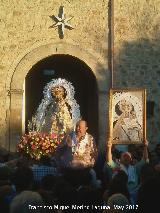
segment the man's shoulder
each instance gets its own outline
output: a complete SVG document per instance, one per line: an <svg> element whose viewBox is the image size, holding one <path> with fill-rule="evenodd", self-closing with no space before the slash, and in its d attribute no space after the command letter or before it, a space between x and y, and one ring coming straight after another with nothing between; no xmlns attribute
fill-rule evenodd
<svg viewBox="0 0 160 213"><path fill-rule="evenodd" d="M94 140L94 138L91 134L87 133L86 132L86 136L90 139Z"/></svg>
<svg viewBox="0 0 160 213"><path fill-rule="evenodd" d="M85 138L89 139L88 140L89 142L90 140L90 142L95 144L95 140L93 136L91 134L87 133L86 132Z"/></svg>

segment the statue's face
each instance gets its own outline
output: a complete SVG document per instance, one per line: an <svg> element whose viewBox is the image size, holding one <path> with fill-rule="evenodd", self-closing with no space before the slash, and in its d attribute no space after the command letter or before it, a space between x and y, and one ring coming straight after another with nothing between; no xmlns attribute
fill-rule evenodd
<svg viewBox="0 0 160 213"><path fill-rule="evenodd" d="M62 86L58 86L53 88L52 88L51 92L52 92L53 97L57 99L57 100L61 100L64 99L65 93L65 91L63 87Z"/></svg>

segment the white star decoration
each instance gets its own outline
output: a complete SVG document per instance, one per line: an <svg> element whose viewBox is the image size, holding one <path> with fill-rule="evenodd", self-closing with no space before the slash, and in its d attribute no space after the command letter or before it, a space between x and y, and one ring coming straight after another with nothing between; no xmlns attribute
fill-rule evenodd
<svg viewBox="0 0 160 213"><path fill-rule="evenodd" d="M56 23L51 26L50 28L53 28L58 27L59 36L60 38L64 38L64 29L66 28L70 30L75 29L67 22L70 21L73 17L66 18L64 12L64 6L60 6L59 11L59 12L58 16L53 15L49 17L52 18Z"/></svg>

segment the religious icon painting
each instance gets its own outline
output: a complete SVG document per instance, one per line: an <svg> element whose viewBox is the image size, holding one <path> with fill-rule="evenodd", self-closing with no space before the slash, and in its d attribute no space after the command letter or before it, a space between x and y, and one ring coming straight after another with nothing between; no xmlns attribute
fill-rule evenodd
<svg viewBox="0 0 160 213"><path fill-rule="evenodd" d="M110 102L109 117L109 127L110 139L113 144L139 144L143 143L146 139L146 90L144 89L137 89L139 88L134 89L130 89L126 88L127 89L110 89L110 97L109 104Z"/></svg>

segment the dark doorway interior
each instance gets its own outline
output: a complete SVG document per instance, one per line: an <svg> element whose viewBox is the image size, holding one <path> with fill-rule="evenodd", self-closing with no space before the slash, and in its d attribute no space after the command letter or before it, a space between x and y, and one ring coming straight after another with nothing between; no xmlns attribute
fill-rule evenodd
<svg viewBox="0 0 160 213"><path fill-rule="evenodd" d="M96 139L98 142L98 94L96 78L90 68L82 61L77 58L73 57L69 55L54 55L40 61L32 67L32 68L29 72L26 77L25 92L26 90L26 104L25 108L26 116L25 118L26 122L25 127L26 125L26 133L27 131L27 126L28 122L34 114L41 101L43 97L43 89L46 84L55 78L64 78L72 83L75 89L75 98L80 106L81 115L83 119L87 120L89 128L89 131Z"/></svg>

